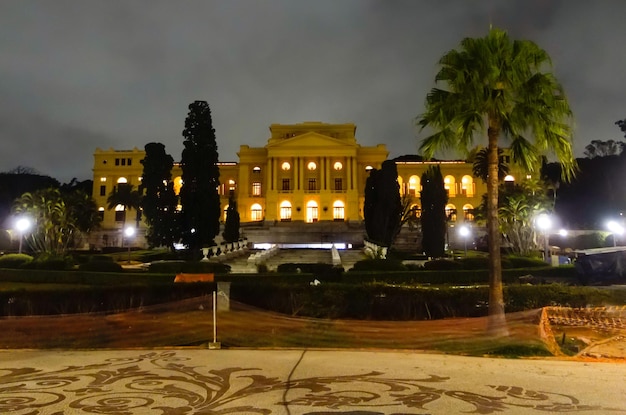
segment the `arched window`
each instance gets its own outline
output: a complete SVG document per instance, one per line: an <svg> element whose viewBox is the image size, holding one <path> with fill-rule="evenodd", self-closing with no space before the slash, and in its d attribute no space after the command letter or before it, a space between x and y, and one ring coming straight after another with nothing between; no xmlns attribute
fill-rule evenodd
<svg viewBox="0 0 626 415"><path fill-rule="evenodd" d="M333 203L333 219L337 221L343 221L345 218L345 206L343 202L343 201L338 200Z"/></svg>
<svg viewBox="0 0 626 415"><path fill-rule="evenodd" d="M122 183L123 184L124 184L128 183L128 180L124 177L120 177L117 181L118 184Z"/></svg>
<svg viewBox="0 0 626 415"><path fill-rule="evenodd" d="M288 162L283 162L281 166L282 170L287 171L289 171L291 167L290 163Z"/></svg>
<svg viewBox="0 0 626 415"><path fill-rule="evenodd" d="M333 166L336 171L338 171L342 170L343 166L341 162L338 161L334 163L334 166Z"/></svg>
<svg viewBox="0 0 626 415"><path fill-rule="evenodd" d="M126 214L126 212L124 206L120 204L118 204L115 208L115 221L118 222L125 222Z"/></svg>
<svg viewBox="0 0 626 415"><path fill-rule="evenodd" d="M306 222L310 223L313 222L317 222L318 220L318 206L316 202L312 200L308 202L307 201L306 210Z"/></svg>
<svg viewBox="0 0 626 415"><path fill-rule="evenodd" d="M312 171L316 170L317 166L316 163L311 161L307 165L308 170Z"/></svg>
<svg viewBox="0 0 626 415"><path fill-rule="evenodd" d="M280 217L281 221L290 221L292 217L291 204L289 201L284 201L280 203Z"/></svg>
<svg viewBox="0 0 626 415"><path fill-rule="evenodd" d="M475 192L474 189L474 185L472 176L466 175L462 177L461 182L461 194L464 196L469 197L473 197Z"/></svg>
<svg viewBox="0 0 626 415"><path fill-rule="evenodd" d="M262 208L260 204L256 203L251 206L251 220L254 221L261 221L263 217L262 216Z"/></svg>
<svg viewBox="0 0 626 415"><path fill-rule="evenodd" d="M367 165L365 168L366 171L369 172L374 168L370 165Z"/></svg>
<svg viewBox="0 0 626 415"><path fill-rule="evenodd" d="M261 167L257 166L255 166L255 168L254 166L252 170L253 172L254 173L260 173L261 171Z"/></svg>
<svg viewBox="0 0 626 415"><path fill-rule="evenodd" d="M471 204L467 204L463 206L464 220L470 222L474 221L475 217L474 216L474 209L472 205Z"/></svg>
<svg viewBox="0 0 626 415"><path fill-rule="evenodd" d="M505 187L509 189L513 188L515 184L515 180L514 176L510 175L506 175L504 179L504 183Z"/></svg>
<svg viewBox="0 0 626 415"><path fill-rule="evenodd" d="M454 177L450 175L444 177L444 187L445 188L447 192L449 197L455 197L456 195L456 182Z"/></svg>
<svg viewBox="0 0 626 415"><path fill-rule="evenodd" d="M457 221L457 213L455 205L451 204L447 204L449 205L446 205L445 210L446 216L448 221L455 222Z"/></svg>
<svg viewBox="0 0 626 415"><path fill-rule="evenodd" d="M418 196L418 192L420 191L420 180L419 176L415 175L412 175L409 179L408 187L409 191L408 192L410 196L414 197Z"/></svg>

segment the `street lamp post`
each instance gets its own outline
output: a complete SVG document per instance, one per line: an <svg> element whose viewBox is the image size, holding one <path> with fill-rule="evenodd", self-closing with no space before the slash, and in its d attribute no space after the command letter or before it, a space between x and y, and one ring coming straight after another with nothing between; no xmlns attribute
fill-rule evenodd
<svg viewBox="0 0 626 415"><path fill-rule="evenodd" d="M124 229L124 235L126 236L128 249L128 259L127 263L130 264L131 260L131 239L135 234L135 228L131 226L129 226Z"/></svg>
<svg viewBox="0 0 626 415"><path fill-rule="evenodd" d="M544 260L550 264L549 240L549 230L552 225L552 222L550 216L544 213L538 216L536 220L537 225L542 231L544 235Z"/></svg>
<svg viewBox="0 0 626 415"><path fill-rule="evenodd" d="M459 234L463 237L464 241L464 252L466 258L467 256L467 240L470 234L470 230L469 229L466 225L462 225L459 229Z"/></svg>
<svg viewBox="0 0 626 415"><path fill-rule="evenodd" d="M15 226L19 234L19 246L18 253L22 254L22 247L24 235L27 230L31 227L31 220L25 217L21 217L16 221Z"/></svg>
<svg viewBox="0 0 626 415"><path fill-rule="evenodd" d="M613 234L613 246L616 247L616 243L617 235L622 235L624 231L623 227L617 222L615 221L610 221L607 223L607 227Z"/></svg>

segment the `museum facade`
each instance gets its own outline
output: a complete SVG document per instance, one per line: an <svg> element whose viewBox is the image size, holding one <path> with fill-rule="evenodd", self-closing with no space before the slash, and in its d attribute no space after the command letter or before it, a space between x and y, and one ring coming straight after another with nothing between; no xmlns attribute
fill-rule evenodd
<svg viewBox="0 0 626 415"><path fill-rule="evenodd" d="M269 127L270 137L263 147L240 146L237 162L219 162L221 207L225 212L231 197L236 200L244 234L257 242L281 243L298 242L355 242L363 239L363 211L365 183L371 169L379 169L389 154L386 145L362 146L357 143L355 124L330 124L318 122L306 122L295 124L273 124ZM94 154L93 184L93 197L102 215L101 229L91 243L97 247L122 245L122 227L135 223L135 212L126 212L123 206L107 209L107 198L116 185L131 184L136 188L140 187L143 170L141 162L145 154L143 149L122 150L114 149L104 150L97 148ZM418 216L420 204L419 196L421 175L432 165L440 165L449 199L446 209L451 225L473 221L473 209L481 203L481 197L486 191L486 185L472 175L472 164L465 161L425 161L417 156L404 156L396 159L401 194L410 194ZM179 190L182 184L180 166L175 164L172 173L175 189ZM141 235L145 233L145 224L140 222L137 244L142 245Z"/></svg>

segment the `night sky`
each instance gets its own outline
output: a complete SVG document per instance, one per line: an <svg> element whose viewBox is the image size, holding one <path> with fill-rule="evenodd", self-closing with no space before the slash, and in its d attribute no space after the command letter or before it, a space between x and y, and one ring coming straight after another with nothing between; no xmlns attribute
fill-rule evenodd
<svg viewBox="0 0 626 415"><path fill-rule="evenodd" d="M552 56L556 78L563 84L575 114L575 152L580 157L589 141L624 138L614 121L626 118L626 1L470 0L407 1L329 0L118 1L112 0L4 0L0 1L0 172L26 165L66 183L72 178L91 179L94 148L141 149L150 141L162 142L175 160L181 159L182 135L188 104L197 98L210 102L221 161L236 161L239 145L264 146L269 136L268 126L273 123L295 123L307 121L350 122L357 124L357 140L363 145L387 144L391 157L416 153L420 137L414 126L414 118L424 111L425 94L435 85L436 62L444 53L458 46L463 37L483 37L491 25L507 30L512 37L534 40Z"/></svg>

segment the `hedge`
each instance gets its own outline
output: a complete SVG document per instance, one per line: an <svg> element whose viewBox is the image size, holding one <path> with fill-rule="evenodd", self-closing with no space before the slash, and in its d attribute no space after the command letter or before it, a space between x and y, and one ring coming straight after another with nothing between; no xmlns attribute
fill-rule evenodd
<svg viewBox="0 0 626 415"><path fill-rule="evenodd" d="M183 273L205 273L224 274L229 273L231 268L230 265L216 262L202 261L186 261L179 260L175 261L158 261L150 263L149 272L158 273L170 273L174 274Z"/></svg>
<svg viewBox="0 0 626 415"><path fill-rule="evenodd" d="M29 255L25 254L6 254L1 256L0 257L0 268L19 268L32 261L33 261L33 257Z"/></svg>
<svg viewBox="0 0 626 415"><path fill-rule="evenodd" d="M401 287L375 283L358 285L329 283L316 286L287 284L245 284L234 282L231 288L231 299L265 309L290 315L332 319L393 320L423 320L445 318L483 316L487 314L488 294L488 287L467 287L463 288L441 287ZM584 307L591 305L626 304L626 293L618 291L599 290L587 287L572 287L556 284L550 285L504 287L505 307L508 313L554 305Z"/></svg>

